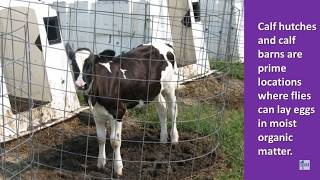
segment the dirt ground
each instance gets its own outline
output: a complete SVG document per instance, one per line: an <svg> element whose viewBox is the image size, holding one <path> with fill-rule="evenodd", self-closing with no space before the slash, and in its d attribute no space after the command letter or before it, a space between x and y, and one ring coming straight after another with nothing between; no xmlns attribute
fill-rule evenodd
<svg viewBox="0 0 320 180"><path fill-rule="evenodd" d="M220 104L225 101L226 108L235 109L243 107L244 97L244 85L242 80L236 79L231 79L227 77L221 77L212 75L195 81L189 82L182 87L177 93L177 97L183 101L185 101L189 99L211 103Z"/></svg>
<svg viewBox="0 0 320 180"><path fill-rule="evenodd" d="M206 171L214 172L213 166L217 158L215 148L218 144L215 136L204 137L188 132L179 131L180 141L177 145L165 144L159 143L159 129L150 127L145 128L140 124L126 115L123 127L121 152L124 165L124 175L119 179L184 179ZM112 177L112 163L113 151L107 139L106 148L107 164L103 170L100 170L96 167L98 150L98 144L95 137L95 126L92 117L88 113L83 113L75 117L34 134L33 141L22 146L18 149L20 157L24 158L27 163L33 158L33 171L28 170L21 175L22 179L30 179L32 175L37 179L109 179ZM229 91L224 91L225 86L222 79L217 79L211 76L205 79L186 84L177 94L180 101L186 101L191 98L203 101L209 101L215 103L221 103L224 97L228 101L229 106L239 107L243 101L243 81L233 80L228 81L230 85ZM13 141L6 144L6 148L15 147L18 141ZM13 171L17 171L13 162L12 165L8 165ZM28 157L31 149L35 152L33 157ZM212 177L201 176L201 179L212 179ZM109 129L107 129L107 138L109 137ZM202 96L207 98L200 99Z"/></svg>

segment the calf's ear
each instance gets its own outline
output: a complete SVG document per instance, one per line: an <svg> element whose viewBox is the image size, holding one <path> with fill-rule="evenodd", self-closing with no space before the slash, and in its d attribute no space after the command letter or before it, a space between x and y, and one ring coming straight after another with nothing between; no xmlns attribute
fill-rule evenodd
<svg viewBox="0 0 320 180"><path fill-rule="evenodd" d="M96 64L100 62L101 62L101 57L99 55L95 55L94 54L93 59L94 64Z"/></svg>
<svg viewBox="0 0 320 180"><path fill-rule="evenodd" d="M104 59L111 60L115 55L115 51L108 49L106 50L105 50L99 53L99 56L102 56L100 57Z"/></svg>
<svg viewBox="0 0 320 180"><path fill-rule="evenodd" d="M70 60L74 60L75 53L68 42L67 44L66 42L65 47L66 53L68 57Z"/></svg>

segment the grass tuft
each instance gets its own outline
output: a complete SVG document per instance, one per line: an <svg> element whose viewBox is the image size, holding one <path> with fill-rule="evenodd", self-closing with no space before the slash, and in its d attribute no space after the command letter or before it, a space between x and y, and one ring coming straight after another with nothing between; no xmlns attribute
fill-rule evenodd
<svg viewBox="0 0 320 180"><path fill-rule="evenodd" d="M210 63L210 68L218 71L224 73L228 74L228 78L229 77L237 79L242 80L244 79L244 64L239 62L232 63L219 60L211 60Z"/></svg>

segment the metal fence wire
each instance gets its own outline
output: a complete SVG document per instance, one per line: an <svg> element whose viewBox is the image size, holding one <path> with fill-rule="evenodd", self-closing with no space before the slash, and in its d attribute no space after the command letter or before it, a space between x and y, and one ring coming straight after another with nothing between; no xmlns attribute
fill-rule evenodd
<svg viewBox="0 0 320 180"><path fill-rule="evenodd" d="M226 104L225 95L229 89L228 73L233 62L243 60L241 39L243 11L235 4L244 4L240 1L227 0L76 0L5 0L0 2L0 81L0 107L0 179L111 179L115 178L128 179L185 179L195 177L204 170L212 170L217 157L219 145L219 129L222 123ZM115 162L114 151L110 143L110 126L114 123L106 119L106 166L101 169L97 168L98 154L98 145L95 122L86 100L86 92L77 89L75 85L74 70L65 48L67 43L74 49L88 47L95 55L107 49L115 50L116 56L128 52L141 44L160 41L172 45L178 67L176 74L177 78L175 82L178 112L176 125L179 132L179 143L170 143L170 130L173 125L169 117L167 122L169 138L168 142L160 142L160 123L156 108L157 101L147 98L144 107L128 109L123 118L121 153L123 165L123 174L120 178L115 175L113 164ZM129 79L125 81L142 81L148 84L152 82L141 79ZM148 58L143 60L150 62L160 60ZM114 78L123 80L122 76L106 78ZM121 61L131 61L129 57ZM218 63L224 66L214 66Z"/></svg>

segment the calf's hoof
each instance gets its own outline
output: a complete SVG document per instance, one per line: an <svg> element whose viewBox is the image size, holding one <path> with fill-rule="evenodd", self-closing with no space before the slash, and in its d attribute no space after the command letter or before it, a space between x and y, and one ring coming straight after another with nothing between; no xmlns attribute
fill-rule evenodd
<svg viewBox="0 0 320 180"><path fill-rule="evenodd" d="M178 144L179 138L178 131L172 131L171 133L171 137L170 137L171 139L171 143L174 144Z"/></svg>
<svg viewBox="0 0 320 180"><path fill-rule="evenodd" d="M168 134L160 134L160 142L163 143L167 143L168 141Z"/></svg>
<svg viewBox="0 0 320 180"><path fill-rule="evenodd" d="M122 175L122 169L117 172L114 172L114 177L116 178L120 178Z"/></svg>
<svg viewBox="0 0 320 180"><path fill-rule="evenodd" d="M101 169L105 167L106 161L107 160L98 159L98 161L97 165L98 169Z"/></svg>
<svg viewBox="0 0 320 180"><path fill-rule="evenodd" d="M122 162L116 162L114 165L114 175L117 177L121 177L123 173L122 174L123 166Z"/></svg>

